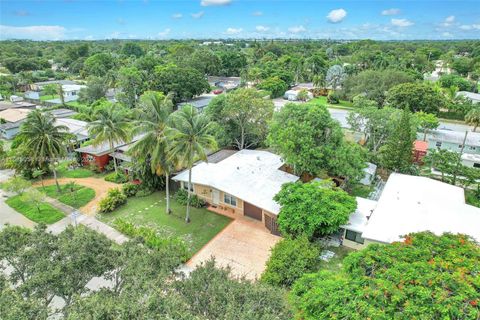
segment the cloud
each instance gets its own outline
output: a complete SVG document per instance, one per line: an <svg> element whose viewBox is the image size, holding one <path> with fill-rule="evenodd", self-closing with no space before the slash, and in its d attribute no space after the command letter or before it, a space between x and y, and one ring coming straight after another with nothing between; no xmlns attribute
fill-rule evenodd
<svg viewBox="0 0 480 320"><path fill-rule="evenodd" d="M404 18L400 19L391 19L391 24L398 27L408 27L413 25L415 24L411 21L407 19L403 19Z"/></svg>
<svg viewBox="0 0 480 320"><path fill-rule="evenodd" d="M255 16L262 16L263 14L263 12L261 11L256 11L252 12L252 15Z"/></svg>
<svg viewBox="0 0 480 320"><path fill-rule="evenodd" d="M158 35L160 37L166 37L169 33L170 35L171 29L169 28L168 28L164 29L165 30L159 32Z"/></svg>
<svg viewBox="0 0 480 320"><path fill-rule="evenodd" d="M445 27L449 27L453 25L455 22L455 18L456 20L455 16L451 15L451 16L446 17L442 23L441 22L441 26Z"/></svg>
<svg viewBox="0 0 480 320"><path fill-rule="evenodd" d="M256 31L261 32L265 32L269 30L271 28L262 25L258 25L255 27Z"/></svg>
<svg viewBox="0 0 480 320"><path fill-rule="evenodd" d="M126 20L122 18L119 18L116 20L117 24L122 25L123 25L127 24Z"/></svg>
<svg viewBox="0 0 480 320"><path fill-rule="evenodd" d="M227 28L227 29L225 33L231 35L233 35L241 33L244 30L241 28L234 28L231 27Z"/></svg>
<svg viewBox="0 0 480 320"><path fill-rule="evenodd" d="M384 10L380 13L385 16L397 15L401 13L401 10L397 8L391 8L389 9Z"/></svg>
<svg viewBox="0 0 480 320"><path fill-rule="evenodd" d="M293 26L289 28L288 29L289 32L294 33L302 33L307 31L305 27L301 25L299 26Z"/></svg>
<svg viewBox="0 0 480 320"><path fill-rule="evenodd" d="M25 10L16 10L18 11L14 11L13 13L15 16L22 17L29 16L30 14L30 12Z"/></svg>
<svg viewBox="0 0 480 320"><path fill-rule="evenodd" d="M442 35L444 37L448 37L449 38L453 36L450 32L443 32Z"/></svg>
<svg viewBox="0 0 480 320"><path fill-rule="evenodd" d="M182 13L176 13L172 15L172 18L175 19L180 19L184 16L183 15Z"/></svg>
<svg viewBox="0 0 480 320"><path fill-rule="evenodd" d="M84 40L94 40L94 36L92 35L87 35L89 36L85 36Z"/></svg>
<svg viewBox="0 0 480 320"><path fill-rule="evenodd" d="M46 25L30 26L18 27L14 26L0 25L0 38L5 39L21 39L44 40L57 40L64 39L67 29L62 26L50 26Z"/></svg>
<svg viewBox="0 0 480 320"><path fill-rule="evenodd" d="M228 5L233 1L231 0L202 0L200 4L202 5L200 6L219 6Z"/></svg>
<svg viewBox="0 0 480 320"><path fill-rule="evenodd" d="M480 30L480 24L474 24L470 25L462 25L461 24L460 29L468 31L471 30Z"/></svg>
<svg viewBox="0 0 480 320"><path fill-rule="evenodd" d="M204 15L204 11L201 11L197 13L192 13L190 14L192 18L197 19L199 19L203 17Z"/></svg>
<svg viewBox="0 0 480 320"><path fill-rule="evenodd" d="M347 12L343 9L337 9L330 11L330 12L327 16L328 21L332 23L339 23L344 20L344 19L347 15Z"/></svg>

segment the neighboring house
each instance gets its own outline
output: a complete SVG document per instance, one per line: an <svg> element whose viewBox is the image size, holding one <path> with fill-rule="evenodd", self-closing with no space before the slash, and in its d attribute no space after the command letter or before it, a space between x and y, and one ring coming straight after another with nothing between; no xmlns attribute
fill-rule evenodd
<svg viewBox="0 0 480 320"><path fill-rule="evenodd" d="M178 108L180 108L184 105L189 104L193 106L200 112L202 112L208 105L215 96L215 95L208 94L204 94L200 96L186 102L180 103L178 104Z"/></svg>
<svg viewBox="0 0 480 320"><path fill-rule="evenodd" d="M24 97L27 99L34 100L40 100L40 92L36 91L33 91L29 90L24 93Z"/></svg>
<svg viewBox="0 0 480 320"><path fill-rule="evenodd" d="M293 90L302 90L302 89L306 90L311 91L315 89L315 84L314 86L313 82L309 82L307 83L299 83L295 85L292 89Z"/></svg>
<svg viewBox="0 0 480 320"><path fill-rule="evenodd" d="M225 77L213 76L209 76L208 79L208 83L213 87L217 87L222 89L226 91L229 91L235 89L239 87L241 83L241 78L239 77Z"/></svg>
<svg viewBox="0 0 480 320"><path fill-rule="evenodd" d="M85 85L79 85L73 84L75 85L62 85L64 101L69 102L78 100L80 89L88 87ZM45 101L51 104L61 104L62 102L63 101L59 98L55 99L47 100Z"/></svg>
<svg viewBox="0 0 480 320"><path fill-rule="evenodd" d="M448 67L445 62L441 60L437 60L436 62L435 60L435 67L434 72L433 70L431 74L426 74L424 75L424 79L430 81L438 81L441 76L445 74L450 74L452 69Z"/></svg>
<svg viewBox="0 0 480 320"><path fill-rule="evenodd" d="M421 140L415 140L414 142L413 155L413 162L420 164L424 163L423 162L423 158L427 155L428 149L428 142Z"/></svg>
<svg viewBox="0 0 480 320"><path fill-rule="evenodd" d="M461 152L462 146L465 136L465 132L438 129L436 130L431 130L427 135L428 145L428 149L445 149L456 152ZM475 154L480 154L480 133L469 131L467 137L463 151L464 153Z"/></svg>
<svg viewBox="0 0 480 320"><path fill-rule="evenodd" d="M401 241L406 234L417 232L430 231L438 235L446 232L465 234L480 242L480 209L465 203L464 189L429 178L392 173L389 178L378 201L357 198L358 207L356 212L351 216L348 224L344 226L343 245L356 249L361 249L371 243L389 243Z"/></svg>
<svg viewBox="0 0 480 320"><path fill-rule="evenodd" d="M114 144L113 151L110 147L108 142L103 143L99 145L95 146L93 144L75 149L74 151L80 153L82 165L86 166L91 165L96 165L99 171L103 171L106 165L109 163L112 158L120 159L120 154L124 155L125 157L122 161L127 161L127 156L122 153L128 149L124 147L129 146L141 138L141 135L138 135L129 142L122 142ZM132 160L128 156L128 163Z"/></svg>
<svg viewBox="0 0 480 320"><path fill-rule="evenodd" d="M55 118L67 118L75 116L78 113L69 109L61 108L57 109L56 109L49 111Z"/></svg>
<svg viewBox="0 0 480 320"><path fill-rule="evenodd" d="M46 85L54 84L59 85L59 84L64 85L74 85L78 84L74 81L68 80L48 80L50 81L46 81L36 82L30 85L30 90L39 92L43 90Z"/></svg>
<svg viewBox="0 0 480 320"><path fill-rule="evenodd" d="M63 125L61 126L65 126L69 129L67 131L72 134L76 136L76 141L78 144L82 143L86 141L90 138L87 127L88 123L87 122L74 119L66 118L62 118L58 117L55 122L55 126Z"/></svg>
<svg viewBox="0 0 480 320"><path fill-rule="evenodd" d="M0 125L0 134L2 138L8 139L12 139L18 134L21 125L27 117L32 110L30 109L16 108L7 109L0 112L0 119L2 119L4 123Z"/></svg>
<svg viewBox="0 0 480 320"><path fill-rule="evenodd" d="M464 153L461 157L461 163L467 167L480 168L480 155L476 154L472 154Z"/></svg>
<svg viewBox="0 0 480 320"><path fill-rule="evenodd" d="M249 217L261 221L270 232L278 234L276 219L280 211L280 205L272 199L280 190L284 183L298 181L298 177L279 169L285 164L279 156L268 151L250 150L245 149L232 154L225 158L221 157L219 162L208 163L202 162L192 168L192 191L198 196L215 208L227 210L236 215ZM188 169L173 177L173 180L181 183L182 188L188 189Z"/></svg>
<svg viewBox="0 0 480 320"><path fill-rule="evenodd" d="M20 108L25 109L34 109L37 107L36 104L24 101L19 102L1 101L0 102L0 111L3 111L9 109L16 109Z"/></svg>
<svg viewBox="0 0 480 320"><path fill-rule="evenodd" d="M471 101L474 104L480 103L480 95L479 93L475 93L464 91L460 91L456 93L456 97L464 97Z"/></svg>
<svg viewBox="0 0 480 320"><path fill-rule="evenodd" d="M298 101L298 95L302 89L296 90L297 89L293 89L286 91L284 95L284 99L291 101ZM308 98L307 99L307 100L311 100L313 98L313 94L311 92L307 91Z"/></svg>

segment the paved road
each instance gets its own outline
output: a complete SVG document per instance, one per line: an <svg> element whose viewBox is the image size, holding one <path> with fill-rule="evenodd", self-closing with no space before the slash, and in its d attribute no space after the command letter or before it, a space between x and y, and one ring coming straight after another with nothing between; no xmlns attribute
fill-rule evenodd
<svg viewBox="0 0 480 320"><path fill-rule="evenodd" d="M22 226L32 228L36 225L36 223L28 219L24 216L13 209L4 202L8 197L5 191L0 190L0 229L3 225L7 224ZM14 170L0 170L0 182L4 182L14 175Z"/></svg>

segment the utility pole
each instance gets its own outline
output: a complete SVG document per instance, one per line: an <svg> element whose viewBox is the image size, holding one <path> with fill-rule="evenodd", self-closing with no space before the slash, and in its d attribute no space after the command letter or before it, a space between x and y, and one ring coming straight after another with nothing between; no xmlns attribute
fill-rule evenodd
<svg viewBox="0 0 480 320"><path fill-rule="evenodd" d="M468 129L465 133L465 134L460 152L456 166L453 176L452 184L454 185L456 184L456 180L459 167L461 163L462 156L464 151L466 141L468 134Z"/></svg>

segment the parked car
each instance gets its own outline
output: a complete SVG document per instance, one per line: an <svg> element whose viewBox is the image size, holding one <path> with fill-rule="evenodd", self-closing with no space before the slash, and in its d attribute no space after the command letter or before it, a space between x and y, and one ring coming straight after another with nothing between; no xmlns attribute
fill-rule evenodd
<svg viewBox="0 0 480 320"><path fill-rule="evenodd" d="M221 89L217 89L212 92L216 95L223 93L223 90Z"/></svg>

